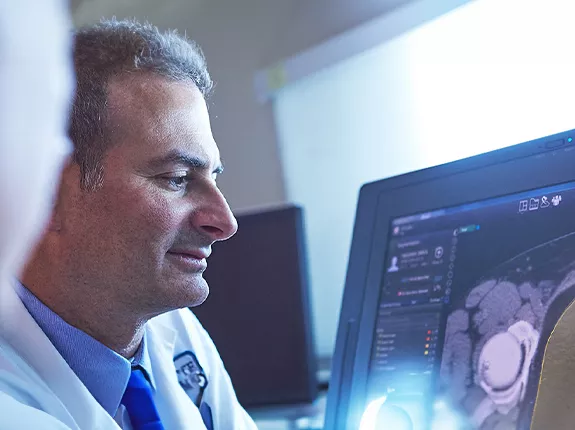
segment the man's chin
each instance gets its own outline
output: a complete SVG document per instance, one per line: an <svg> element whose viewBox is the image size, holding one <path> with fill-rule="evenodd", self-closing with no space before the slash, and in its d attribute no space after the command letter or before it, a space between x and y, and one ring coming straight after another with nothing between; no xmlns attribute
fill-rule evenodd
<svg viewBox="0 0 575 430"><path fill-rule="evenodd" d="M156 288L154 288L154 298L155 306L159 306L167 311L189 307L193 307L201 305L207 298L209 293L209 288L207 283L201 273L190 275L185 275L177 273L158 281Z"/></svg>
<svg viewBox="0 0 575 430"><path fill-rule="evenodd" d="M207 298L209 294L209 288L207 282L201 275L194 278L193 282L188 283L181 291L182 291L181 297L176 298L181 305L180 307L193 307L201 305Z"/></svg>
<svg viewBox="0 0 575 430"><path fill-rule="evenodd" d="M209 293L209 288L206 282L204 280L204 285L200 292L199 290L197 297L196 295L196 300L191 304L186 307L191 307L198 306L205 302L207 300Z"/></svg>

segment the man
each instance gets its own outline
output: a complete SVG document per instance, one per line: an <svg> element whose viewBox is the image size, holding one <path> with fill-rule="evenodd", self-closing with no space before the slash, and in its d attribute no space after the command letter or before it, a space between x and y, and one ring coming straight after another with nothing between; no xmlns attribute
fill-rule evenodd
<svg viewBox="0 0 575 430"><path fill-rule="evenodd" d="M238 403L229 378L211 340L187 307L202 304L209 291L202 276L213 242L224 240L235 234L237 224L215 180L223 168L212 133L205 99L213 86L199 47L174 33L160 33L155 27L131 21L107 21L75 34L74 63L77 76L77 90L71 120L70 135L74 145L74 160L64 170L51 222L15 290L19 305L7 310L0 336L38 376L31 380L20 368L0 375L0 388L17 400L49 414L71 428L176 429L254 429L255 425ZM36 331L34 336L20 336L21 329Z"/></svg>
<svg viewBox="0 0 575 430"><path fill-rule="evenodd" d="M58 0L43 1L23 0L18 2L0 2L0 52L2 59L0 63L0 170L0 327L3 323L3 310L11 307L16 302L5 296L15 273L19 273L34 243L38 238L50 214L54 192L63 163L72 150L66 136L66 123L72 92L71 42L68 31L69 25L65 2ZM14 350L0 339L0 420L0 429L64 429L64 424L40 410L29 407L1 390L2 384L7 382L6 373L19 369L26 374L19 380L11 379L12 392L18 385L37 377L18 356ZM25 336L29 334L22 330L20 335Z"/></svg>
<svg viewBox="0 0 575 430"><path fill-rule="evenodd" d="M59 0L50 0L38 5L33 1L25 0L20 2L1 2L0 7L0 56L0 131L0 284L5 283L16 271L20 271L31 246L38 237L51 210L51 201L65 157L71 153L71 147L65 135L66 123L72 90L71 62L69 58L71 46L67 29L68 25L63 2ZM37 13L30 16L29 11L32 5L37 6ZM41 42L45 48L39 52L35 52ZM25 193L22 187L23 174L26 182ZM42 64L44 74L38 71L38 64Z"/></svg>

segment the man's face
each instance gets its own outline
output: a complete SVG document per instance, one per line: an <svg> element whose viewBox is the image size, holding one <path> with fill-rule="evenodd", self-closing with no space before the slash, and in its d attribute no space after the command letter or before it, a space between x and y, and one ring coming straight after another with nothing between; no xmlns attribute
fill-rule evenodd
<svg viewBox="0 0 575 430"><path fill-rule="evenodd" d="M237 224L226 201L216 185L216 176L222 169L219 151L212 135L207 108L203 96L193 84L170 82L160 77L140 76L126 81L115 81L110 84L108 95L112 126L113 144L104 157L104 178L102 188L94 192L82 191L73 183L63 187L63 194L61 235L68 250L67 259L75 280L99 290L95 297L108 297L112 300L124 302L127 309L150 315L177 308L198 305L208 296L208 286L202 277L213 242L227 239L235 233ZM78 184L78 169L75 165L67 179Z"/></svg>

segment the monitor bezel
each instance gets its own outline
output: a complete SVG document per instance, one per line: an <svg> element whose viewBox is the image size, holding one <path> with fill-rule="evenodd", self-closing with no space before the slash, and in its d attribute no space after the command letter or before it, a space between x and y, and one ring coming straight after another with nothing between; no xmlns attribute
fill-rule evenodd
<svg viewBox="0 0 575 430"><path fill-rule="evenodd" d="M574 181L575 177L575 142L567 140L575 137L575 129L556 134L454 162L367 184L361 188L358 203L340 316L328 395L325 423L325 430L357 428L365 405L369 365L381 284L389 239L388 234L392 220L396 218L513 194Z"/></svg>

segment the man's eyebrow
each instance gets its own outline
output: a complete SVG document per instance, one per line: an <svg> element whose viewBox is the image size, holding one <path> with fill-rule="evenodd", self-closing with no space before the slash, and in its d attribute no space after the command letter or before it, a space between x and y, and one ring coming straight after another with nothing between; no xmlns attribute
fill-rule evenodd
<svg viewBox="0 0 575 430"><path fill-rule="evenodd" d="M148 162L148 167L152 169L159 168L168 164L180 164L194 170L208 170L210 167L210 163L207 159L182 153L178 151L174 151L162 156L153 159ZM221 174L224 169L222 160L221 159L212 173L215 174Z"/></svg>

